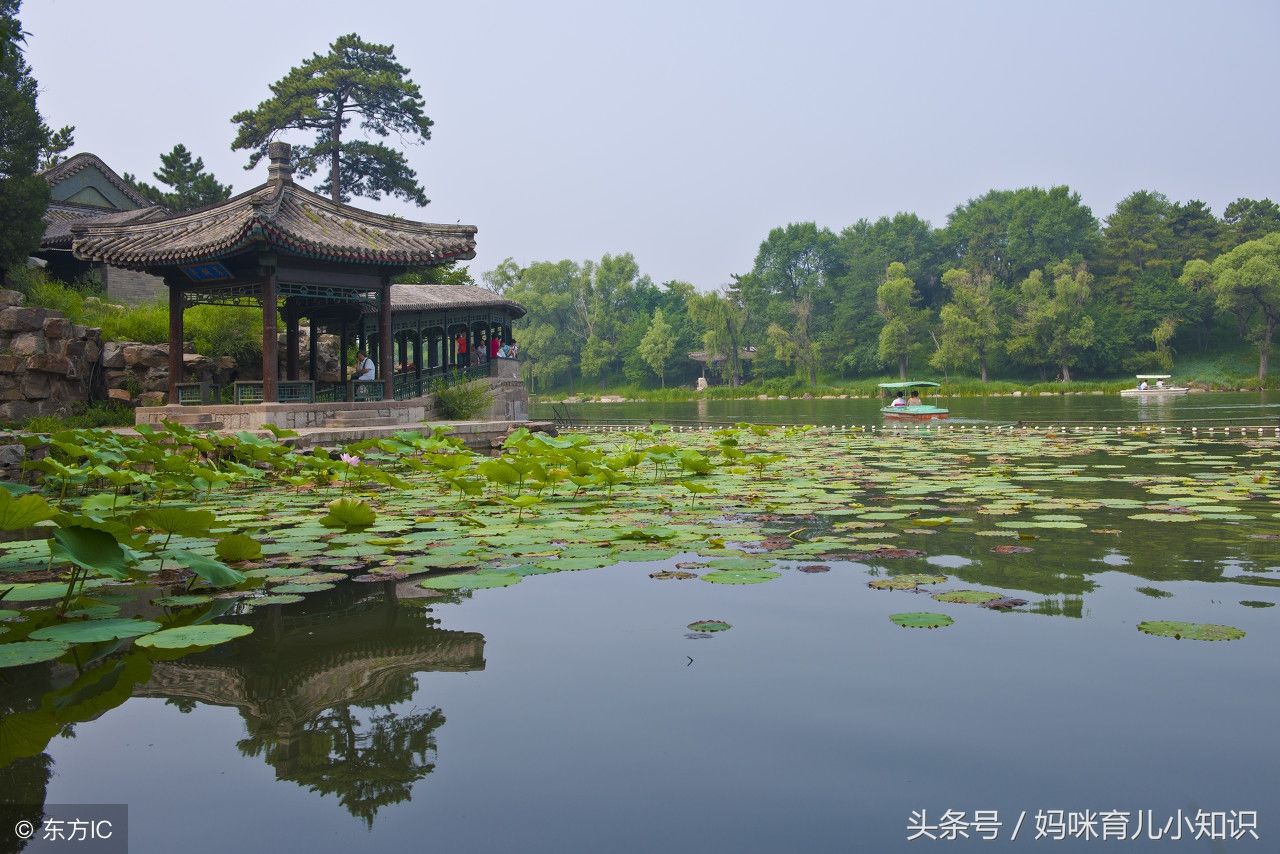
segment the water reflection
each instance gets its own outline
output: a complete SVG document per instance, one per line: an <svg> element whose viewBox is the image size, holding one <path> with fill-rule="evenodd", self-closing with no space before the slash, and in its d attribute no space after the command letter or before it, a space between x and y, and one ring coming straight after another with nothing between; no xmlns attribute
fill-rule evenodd
<svg viewBox="0 0 1280 854"><path fill-rule="evenodd" d="M243 756L260 758L275 769L277 779L290 781L322 796L333 795L345 809L371 827L380 807L410 800L413 784L434 770L437 732L447 719L440 708L405 707L419 687L415 674L439 671L477 671L485 668L483 635L439 629L426 600L402 601L393 583L381 585L346 584L298 604L255 609L238 619L254 627L255 633L235 643L172 660L152 660L138 649L78 669L64 664L27 668L19 691L3 691L4 734L9 743L0 759L0 790L11 803L42 803L53 765L44 748L58 734L65 735L73 722L92 720L132 696L163 698L185 713L203 704L237 708L248 734L236 744Z"/></svg>

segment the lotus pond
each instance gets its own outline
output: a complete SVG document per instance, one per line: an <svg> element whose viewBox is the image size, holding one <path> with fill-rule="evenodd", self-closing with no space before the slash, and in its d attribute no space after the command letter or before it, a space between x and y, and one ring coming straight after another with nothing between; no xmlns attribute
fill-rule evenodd
<svg viewBox="0 0 1280 854"><path fill-rule="evenodd" d="M332 452L296 453L280 438L200 435L175 426L137 436L82 430L32 440L31 481L0 492L0 678L0 801L10 804L129 803L131 851L422 848L452 851L884 851L906 849L912 812L998 810L1005 827L995 842L971 834L943 847L1035 849L1036 811L1124 811L1164 818L1198 811L1257 811L1259 838L1227 839L1225 850L1275 850L1280 750L1273 722L1280 709L1280 460L1275 439L989 432L886 435L745 426L713 431L543 435L518 431L496 458L472 454L442 432L406 432ZM1181 842L1136 838L1131 848L1215 850L1188 831ZM1106 843L1077 836L1052 847L1085 850ZM1023 810L1028 824L1015 843L1007 837Z"/></svg>

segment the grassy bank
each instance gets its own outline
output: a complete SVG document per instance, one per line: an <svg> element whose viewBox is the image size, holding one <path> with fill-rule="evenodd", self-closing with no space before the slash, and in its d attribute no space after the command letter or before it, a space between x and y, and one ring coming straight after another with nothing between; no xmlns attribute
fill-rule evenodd
<svg viewBox="0 0 1280 854"><path fill-rule="evenodd" d="M857 379L822 379L812 386L794 377L750 382L738 387L714 386L701 393L690 387L656 389L627 385L559 390L535 396L539 402L558 402L568 399L597 400L603 397L620 397L628 400L661 402L706 399L747 399L761 396L776 397L828 396L879 397L878 383L899 381L896 374ZM961 397L1023 394L1117 393L1136 384L1132 376L1075 380L1070 382L1042 381L1026 378L992 379L984 384L978 377L962 376L945 377L927 373L919 376L941 382L943 396ZM1251 391L1280 388L1280 376L1270 375L1264 385L1256 378L1256 351L1243 349L1207 357L1182 359L1173 372L1177 384L1210 391Z"/></svg>

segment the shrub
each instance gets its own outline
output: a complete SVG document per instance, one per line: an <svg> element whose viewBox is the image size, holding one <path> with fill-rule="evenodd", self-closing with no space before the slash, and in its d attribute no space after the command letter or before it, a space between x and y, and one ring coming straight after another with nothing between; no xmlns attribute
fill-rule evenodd
<svg viewBox="0 0 1280 854"><path fill-rule="evenodd" d="M69 416L36 416L15 425L17 429L35 433L52 433L67 429L108 427L133 425L135 421L133 408L111 401L76 406Z"/></svg>
<svg viewBox="0 0 1280 854"><path fill-rule="evenodd" d="M453 420L470 420L487 410L492 404L492 394L488 383L484 381L475 381L450 384L443 380L437 380L433 386L432 391L436 398L436 411L441 418Z"/></svg>

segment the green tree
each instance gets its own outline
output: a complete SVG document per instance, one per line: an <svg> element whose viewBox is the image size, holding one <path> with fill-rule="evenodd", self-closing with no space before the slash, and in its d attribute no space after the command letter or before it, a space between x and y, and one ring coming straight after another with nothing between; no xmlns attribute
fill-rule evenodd
<svg viewBox="0 0 1280 854"><path fill-rule="evenodd" d="M538 262L520 270L519 276L505 289L504 295L522 304L529 313L515 324L515 336L520 345L521 362L532 391L553 386L562 381L571 380L572 370L579 360L580 338L565 332L574 328L576 321L573 302L574 292L582 275L579 265L571 261L565 260L558 262Z"/></svg>
<svg viewBox="0 0 1280 854"><path fill-rule="evenodd" d="M472 278L468 268L455 262L450 262L421 269L408 271L394 278L394 283L401 284L430 284L475 286L476 282Z"/></svg>
<svg viewBox="0 0 1280 854"><path fill-rule="evenodd" d="M817 376L818 348L811 335L813 305L811 296L806 295L791 307L796 320L789 331L777 323L771 323L766 332L766 337L770 344L774 347L776 358L786 364L794 365L798 376L806 380L811 385L816 384Z"/></svg>
<svg viewBox="0 0 1280 854"><path fill-rule="evenodd" d="M55 160L61 152L71 145L73 128L65 127L56 132L51 131L40 116L37 106L37 84L23 54L25 35L17 18L21 0L0 0L0 155L0 280L13 267L25 264L27 257L39 247L44 231L43 216L49 200L48 184L38 172L43 162Z"/></svg>
<svg viewBox="0 0 1280 854"><path fill-rule="evenodd" d="M1280 230L1280 205L1267 198L1259 200L1241 198L1227 205L1224 211L1223 222L1219 244L1221 251L1227 251L1242 243L1258 239L1266 235Z"/></svg>
<svg viewBox="0 0 1280 854"><path fill-rule="evenodd" d="M1032 364L1057 366L1063 380L1071 380L1070 368L1077 363L1085 350L1094 344L1096 338L1094 319L1086 312L1090 305L1092 277L1082 265L1073 266L1065 261L1044 272L1035 269L1020 285L1017 312L1007 345L1010 353Z"/></svg>
<svg viewBox="0 0 1280 854"><path fill-rule="evenodd" d="M1166 317L1151 331L1151 338L1155 346L1156 359L1161 369L1172 372L1174 350L1171 343L1176 332L1177 320L1173 317Z"/></svg>
<svg viewBox="0 0 1280 854"><path fill-rule="evenodd" d="M976 276L965 270L951 269L942 276L942 283L951 291L951 300L940 309L941 325L938 348L929 360L932 366L942 369L973 365L978 367L982 382L987 382L989 361L999 339L999 319L992 283L992 278L988 273Z"/></svg>
<svg viewBox="0 0 1280 854"><path fill-rule="evenodd" d="M1179 281L1182 286L1191 296L1192 310L1196 319L1200 342L1200 349L1204 350L1217 313L1216 294L1213 287L1214 281L1213 269L1209 262L1201 258L1193 258L1185 264Z"/></svg>
<svg viewBox="0 0 1280 854"><path fill-rule="evenodd" d="M906 381L908 360L914 349L922 342L928 313L915 305L918 297L914 282L907 276L905 264L895 261L888 266L884 281L877 290L877 308L886 322L880 333L878 355L882 363L897 362L900 378Z"/></svg>
<svg viewBox="0 0 1280 854"><path fill-rule="evenodd" d="M314 134L312 144L295 147L296 171L303 179L327 167L327 178L316 190L327 192L335 202L348 201L353 195L379 199L383 193L402 197L421 206L429 202L403 154L383 143L344 136L354 117L359 116L361 130L383 140L393 133L402 139L428 141L432 122L425 114L425 105L419 86L408 78L409 69L397 62L393 46L366 42L353 33L334 40L326 54L315 54L270 86L273 95L253 109L236 113L231 120L240 127L231 148L252 151L247 168L252 168L266 153L268 144L281 132L296 130Z"/></svg>
<svg viewBox="0 0 1280 854"><path fill-rule="evenodd" d="M661 387L665 388L665 380L666 366L676 346L676 339L671 326L666 323L662 309L658 308L654 312L652 321L639 345L639 352L644 361L660 378Z"/></svg>
<svg viewBox="0 0 1280 854"><path fill-rule="evenodd" d="M776 337L771 328L777 326L806 354L794 363L801 374L809 373L812 382L815 374L809 368L813 360L807 354L813 349L810 345L821 332L817 322L825 324L830 322L830 288L836 259L834 234L809 221L772 229L759 248L751 272L737 279L749 320L747 333L751 341Z"/></svg>
<svg viewBox="0 0 1280 854"><path fill-rule="evenodd" d="M131 174L125 173L123 177L145 198L174 212L180 212L224 201L230 197L232 187L218 182L212 173L206 172L202 158L192 158L192 153L180 142L169 153L160 155L162 167L152 175L160 183L170 188L165 190L138 180Z"/></svg>
<svg viewBox="0 0 1280 854"><path fill-rule="evenodd" d="M948 251L948 264L991 273L998 282L1018 282L1035 269L1041 269L1063 258L1075 261L1090 261L1097 250L1098 223L1092 212L1070 188L1061 185L1047 189L1032 187L1015 190L993 190L956 208L950 216L941 241Z"/></svg>
<svg viewBox="0 0 1280 854"><path fill-rule="evenodd" d="M899 213L891 217L882 217L874 221L863 219L840 231L835 248L836 261L833 265L831 322L817 334L824 362L838 366L845 375L879 372L882 363L878 349L878 337L884 321L877 309L877 290L890 263L900 259L927 305L939 305L943 301L935 273L942 260L936 234L928 222L911 213Z"/></svg>
<svg viewBox="0 0 1280 854"><path fill-rule="evenodd" d="M641 276L638 265L630 252L615 256L606 254L598 263L586 262L582 267L582 274L574 282L573 301L576 323L568 329L582 340L580 367L584 378L602 380L619 369L621 362L620 340L622 331L634 315L634 299L637 289L653 285L647 276Z"/></svg>
<svg viewBox="0 0 1280 854"><path fill-rule="evenodd" d="M1184 263L1195 258L1210 260L1217 254L1223 225L1215 216L1206 204L1198 200L1193 200L1184 204L1175 202L1169 221L1173 239L1173 257Z"/></svg>
<svg viewBox="0 0 1280 854"><path fill-rule="evenodd" d="M736 386L741 382L743 374L741 357L743 336L748 317L746 309L737 293L732 289L728 289L723 293L690 293L687 297L689 314L704 329L702 343L709 361L720 360L721 377L732 386Z"/></svg>
<svg viewBox="0 0 1280 854"><path fill-rule="evenodd" d="M1258 377L1261 382L1267 376L1271 346L1276 328L1280 321L1280 230L1257 240L1245 242L1215 259L1211 267L1213 286L1218 308L1236 315L1242 327L1259 349Z"/></svg>

